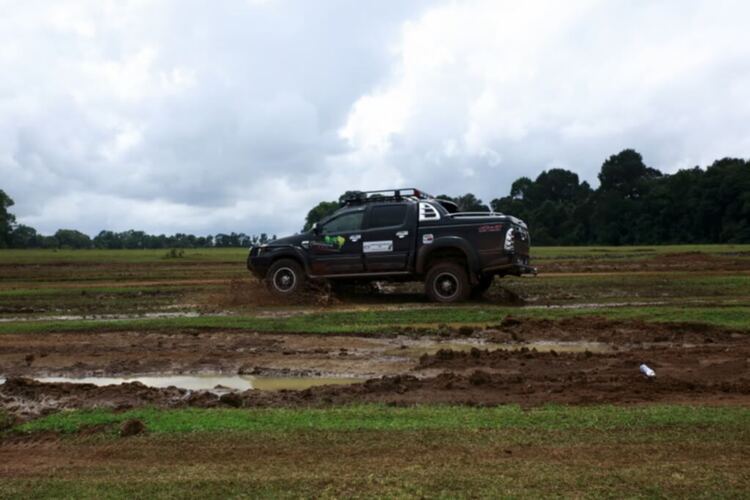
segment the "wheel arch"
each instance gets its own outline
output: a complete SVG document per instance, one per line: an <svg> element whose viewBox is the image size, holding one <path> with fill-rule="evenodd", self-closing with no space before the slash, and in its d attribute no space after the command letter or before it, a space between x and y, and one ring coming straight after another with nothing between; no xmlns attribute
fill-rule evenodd
<svg viewBox="0 0 750 500"><path fill-rule="evenodd" d="M310 272L307 260L302 252L298 249L292 246L275 247L269 256L268 264L266 270L270 268L274 263L282 259L290 259L295 261L300 265L307 276L310 277Z"/></svg>
<svg viewBox="0 0 750 500"><path fill-rule="evenodd" d="M438 260L447 259L447 260L456 259L462 260L466 266L469 275L471 280L475 281L475 276L479 270L479 260L475 253L468 242L462 238L453 236L448 236L435 239L432 244L422 245L418 252L416 262L416 272L422 274L426 273L432 263Z"/></svg>

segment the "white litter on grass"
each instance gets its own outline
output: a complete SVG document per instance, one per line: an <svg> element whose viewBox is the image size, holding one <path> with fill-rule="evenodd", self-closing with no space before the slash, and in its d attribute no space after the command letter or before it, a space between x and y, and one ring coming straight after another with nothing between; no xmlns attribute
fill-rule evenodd
<svg viewBox="0 0 750 500"><path fill-rule="evenodd" d="M641 373L643 373L646 377L651 378L655 377L655 373L650 367L645 364L641 364L639 368Z"/></svg>

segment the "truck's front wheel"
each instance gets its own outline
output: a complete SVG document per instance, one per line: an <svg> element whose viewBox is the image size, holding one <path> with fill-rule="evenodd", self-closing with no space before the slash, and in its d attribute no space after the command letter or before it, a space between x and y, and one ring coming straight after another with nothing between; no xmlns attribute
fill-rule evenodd
<svg viewBox="0 0 750 500"><path fill-rule="evenodd" d="M469 298L471 291L468 275L464 267L457 263L453 262L441 262L432 266L428 271L425 280L425 290L430 299L436 302L448 303L464 301Z"/></svg>
<svg viewBox="0 0 750 500"><path fill-rule="evenodd" d="M294 295L299 292L303 288L306 277L302 268L297 262L291 259L282 259L273 263L268 270L265 277L266 285L271 292L278 296L287 297Z"/></svg>

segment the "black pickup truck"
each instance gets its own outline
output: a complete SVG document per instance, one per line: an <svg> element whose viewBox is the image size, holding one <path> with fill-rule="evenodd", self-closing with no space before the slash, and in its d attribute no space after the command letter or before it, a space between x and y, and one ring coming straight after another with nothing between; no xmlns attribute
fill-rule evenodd
<svg viewBox="0 0 750 500"><path fill-rule="evenodd" d="M433 300L440 302L458 302L483 293L490 286L495 276L516 275L535 273L535 269L529 266L529 234L525 223L515 217L491 212L459 212L454 202L437 199L419 190L411 188L385 191L359 192L344 201L340 209L314 226L309 232L279 239L267 244L250 249L247 265L251 272L265 281L272 292L281 296L289 296L299 291L307 280L330 280L334 283L349 281L424 281L426 294Z"/></svg>

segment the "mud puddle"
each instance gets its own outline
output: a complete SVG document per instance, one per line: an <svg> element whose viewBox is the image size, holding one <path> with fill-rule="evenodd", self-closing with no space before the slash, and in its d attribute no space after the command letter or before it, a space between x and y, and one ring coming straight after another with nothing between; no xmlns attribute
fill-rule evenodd
<svg viewBox="0 0 750 500"><path fill-rule="evenodd" d="M151 388L162 388L175 387L179 389L198 391L208 391L219 394L235 391L258 390L266 391L287 390L301 390L324 385L343 385L361 382L365 379L350 377L314 377L310 376L284 377L245 375L220 375L200 374L198 375L171 375L149 376L119 377L37 377L33 379L43 383L66 383L93 384L99 387L137 382Z"/></svg>

